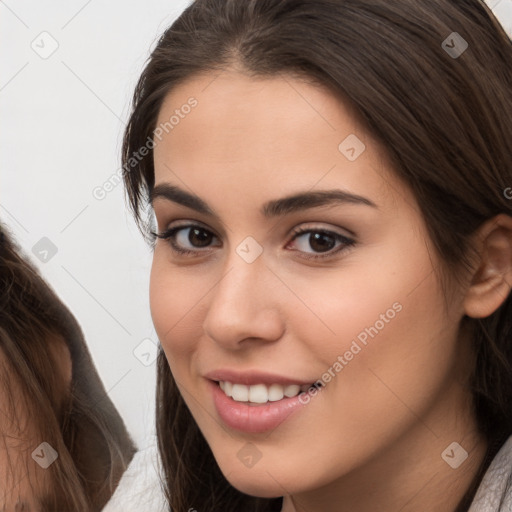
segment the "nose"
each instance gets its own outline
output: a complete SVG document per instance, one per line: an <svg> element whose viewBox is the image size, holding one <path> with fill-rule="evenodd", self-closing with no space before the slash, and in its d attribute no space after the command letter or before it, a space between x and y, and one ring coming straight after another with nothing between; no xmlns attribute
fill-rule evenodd
<svg viewBox="0 0 512 512"><path fill-rule="evenodd" d="M218 344L230 350L237 350L244 347L249 343L256 343L277 341L283 334L284 322L282 313L279 303L279 281L265 265L262 257L251 263L247 263L235 253L226 266L223 276L210 293L210 301L203 325L204 332Z"/></svg>

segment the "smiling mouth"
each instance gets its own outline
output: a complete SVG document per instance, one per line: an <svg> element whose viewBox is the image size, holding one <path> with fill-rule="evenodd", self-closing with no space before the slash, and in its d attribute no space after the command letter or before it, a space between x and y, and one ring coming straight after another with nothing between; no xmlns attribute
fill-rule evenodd
<svg viewBox="0 0 512 512"><path fill-rule="evenodd" d="M294 384L285 385L277 384L266 385L266 384L247 385L225 381L216 381L217 384L227 397L231 398L235 401L251 405L264 405L270 402L276 402L288 398L292 398L303 392L307 392L312 387L317 388L316 383L302 385Z"/></svg>

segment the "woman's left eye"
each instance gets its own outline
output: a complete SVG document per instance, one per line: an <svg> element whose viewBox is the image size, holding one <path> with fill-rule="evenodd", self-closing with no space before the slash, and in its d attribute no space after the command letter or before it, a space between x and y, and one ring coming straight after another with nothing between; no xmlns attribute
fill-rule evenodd
<svg viewBox="0 0 512 512"><path fill-rule="evenodd" d="M291 243L299 247L295 250L304 254L302 257L306 259L318 259L331 257L335 254L347 249L355 244L355 241L339 233L327 230L316 228L294 230L292 241L287 244L286 249ZM173 251L182 255L196 256L205 252L204 249L208 249L212 247L211 242L217 238L212 232L199 225L190 225L172 227L162 233L151 233L155 238L159 238L167 241Z"/></svg>
<svg viewBox="0 0 512 512"><path fill-rule="evenodd" d="M331 257L337 253L345 250L354 245L355 241L338 233L321 229L309 229L305 230L300 230L296 231L292 242L299 246L299 251L307 254L306 259L317 259ZM313 252L307 251L308 247L313 249Z"/></svg>

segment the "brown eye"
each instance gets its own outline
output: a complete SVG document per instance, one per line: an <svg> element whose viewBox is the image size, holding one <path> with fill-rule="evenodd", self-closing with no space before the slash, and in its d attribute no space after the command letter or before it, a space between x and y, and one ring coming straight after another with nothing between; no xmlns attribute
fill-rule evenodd
<svg viewBox="0 0 512 512"><path fill-rule="evenodd" d="M295 246L297 252L303 253L302 257L306 259L314 259L327 258L347 249L351 246L355 245L355 241L338 233L326 230L316 229L303 229L295 232L295 235L291 243Z"/></svg>
<svg viewBox="0 0 512 512"><path fill-rule="evenodd" d="M186 228L190 230L188 236L188 240L193 246L197 247L201 247L208 246L211 242L213 235L205 229L200 229L196 228L192 229L190 228Z"/></svg>
<svg viewBox="0 0 512 512"><path fill-rule="evenodd" d="M213 233L199 225L185 225L173 227L160 234L152 233L155 237L168 241L172 249L177 252L183 254L188 254L204 252L196 249L207 248L211 246L213 240L217 238Z"/></svg>
<svg viewBox="0 0 512 512"><path fill-rule="evenodd" d="M325 233L317 232L315 233L310 233L308 242L311 248L318 252L323 252L331 250L335 245L336 241L334 237Z"/></svg>

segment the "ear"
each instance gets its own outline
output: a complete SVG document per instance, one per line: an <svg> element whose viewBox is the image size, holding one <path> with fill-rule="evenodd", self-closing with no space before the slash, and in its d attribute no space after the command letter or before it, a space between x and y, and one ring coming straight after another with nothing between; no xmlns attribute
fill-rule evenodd
<svg viewBox="0 0 512 512"><path fill-rule="evenodd" d="M495 312L506 299L511 289L512 281L512 217L505 214L500 214L485 222L478 230L476 234L476 243L479 256L478 267L472 278L464 300L464 309L467 316L475 318L484 318Z"/></svg>

